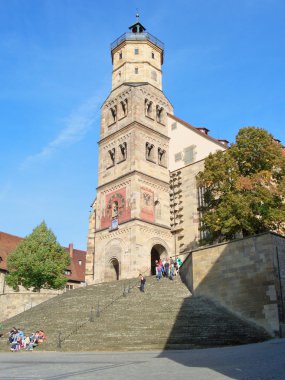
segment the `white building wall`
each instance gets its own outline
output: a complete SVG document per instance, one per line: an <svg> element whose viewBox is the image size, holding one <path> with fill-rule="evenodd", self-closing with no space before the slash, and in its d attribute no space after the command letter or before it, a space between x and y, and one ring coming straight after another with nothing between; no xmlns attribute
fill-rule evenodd
<svg viewBox="0 0 285 380"><path fill-rule="evenodd" d="M181 168L187 165L204 159L211 153L213 153L219 150L225 150L226 146L217 140L201 132L195 128L172 115L168 114L167 120L168 132L168 136L170 137L169 150L169 168L170 172Z"/></svg>

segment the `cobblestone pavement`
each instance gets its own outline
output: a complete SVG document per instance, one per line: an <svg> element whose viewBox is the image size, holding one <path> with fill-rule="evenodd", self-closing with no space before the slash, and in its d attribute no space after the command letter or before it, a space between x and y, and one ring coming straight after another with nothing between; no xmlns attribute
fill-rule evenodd
<svg viewBox="0 0 285 380"><path fill-rule="evenodd" d="M124 380L129 379L140 380L153 379L214 380L234 379L241 380L285 380L285 339L279 339L257 344L231 347L193 350L154 352L129 352L121 353L107 352L103 353L89 352L72 353L62 352L9 352L0 354L0 380L17 379L25 380L42 379L46 380L69 379L73 380L80 379L107 379Z"/></svg>

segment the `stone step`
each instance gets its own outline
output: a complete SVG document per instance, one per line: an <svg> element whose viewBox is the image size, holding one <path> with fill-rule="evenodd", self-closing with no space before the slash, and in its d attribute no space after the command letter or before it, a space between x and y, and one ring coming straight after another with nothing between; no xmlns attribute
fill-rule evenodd
<svg viewBox="0 0 285 380"><path fill-rule="evenodd" d="M91 286L84 288L73 290L49 300L3 323L4 329L8 330L15 325L28 333L40 328L44 330L49 339L36 350L57 350L59 342L59 332L61 332L60 342L62 350L71 351L106 350L123 350L177 348L210 347L224 345L246 343L260 341L268 338L267 334L262 330L241 320L222 308L218 307L209 300L201 297L192 297L178 276L173 282L164 278L158 281L153 277L148 277L146 284L146 293L141 293L137 287L139 281L121 281ZM8 350L3 337L0 341L0 350ZM99 302L100 316L96 317ZM127 293L124 298L123 294L124 288Z"/></svg>

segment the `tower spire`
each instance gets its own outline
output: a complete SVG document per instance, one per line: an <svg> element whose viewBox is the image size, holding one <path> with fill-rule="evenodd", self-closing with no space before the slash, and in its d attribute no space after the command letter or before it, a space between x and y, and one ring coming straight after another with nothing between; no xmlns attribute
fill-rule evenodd
<svg viewBox="0 0 285 380"><path fill-rule="evenodd" d="M135 15L136 19L137 24L139 21L140 13L139 15L139 10L140 9L136 8L136 17Z"/></svg>

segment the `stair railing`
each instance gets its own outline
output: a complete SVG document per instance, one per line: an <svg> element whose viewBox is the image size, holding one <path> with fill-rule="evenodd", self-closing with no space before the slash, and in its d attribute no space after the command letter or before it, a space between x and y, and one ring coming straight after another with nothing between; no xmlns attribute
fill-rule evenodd
<svg viewBox="0 0 285 380"><path fill-rule="evenodd" d="M95 323L95 317L98 318L111 307L120 299L123 297L127 297L128 294L130 294L133 288L137 287L138 282L138 278L128 279L128 285L126 288L126 280L123 284L122 291L116 293L119 295L115 296L113 293L111 302L107 303L104 307L100 308L99 298L96 306L92 305L88 316L85 320L77 321L72 329L71 327L68 334L63 337L62 332L58 332L57 348L61 349L63 342L71 336L77 334L79 330L85 326L89 323ZM151 269L149 266L144 269L146 270L139 272L144 275L147 273L149 274ZM94 312L96 307L96 313Z"/></svg>

